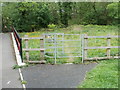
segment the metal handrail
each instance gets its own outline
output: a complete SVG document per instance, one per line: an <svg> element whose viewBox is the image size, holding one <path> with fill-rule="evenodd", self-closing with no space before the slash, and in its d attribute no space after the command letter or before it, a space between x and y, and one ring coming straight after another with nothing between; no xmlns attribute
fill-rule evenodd
<svg viewBox="0 0 120 90"><path fill-rule="evenodd" d="M15 38L15 40L17 44L17 46L22 60L22 39L17 31L13 26L12 28L13 34ZM23 63L23 60L22 61Z"/></svg>

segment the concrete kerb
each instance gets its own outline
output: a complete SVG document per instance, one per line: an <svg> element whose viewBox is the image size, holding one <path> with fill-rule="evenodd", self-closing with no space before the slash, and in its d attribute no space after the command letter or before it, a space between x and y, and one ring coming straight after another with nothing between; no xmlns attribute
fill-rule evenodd
<svg viewBox="0 0 120 90"><path fill-rule="evenodd" d="M22 60L18 49L17 46L13 33L11 33L13 43L15 54L15 55L17 62L18 66L24 66L25 64L26 63L22 63ZM19 70L19 74L22 82L24 80L20 67ZM22 84L23 88L25 89L26 88L25 84Z"/></svg>

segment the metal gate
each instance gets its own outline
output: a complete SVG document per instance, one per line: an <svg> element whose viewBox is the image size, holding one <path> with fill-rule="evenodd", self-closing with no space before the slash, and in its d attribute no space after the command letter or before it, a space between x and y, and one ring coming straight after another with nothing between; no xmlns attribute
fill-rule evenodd
<svg viewBox="0 0 120 90"><path fill-rule="evenodd" d="M47 34L44 34L44 43L45 53L44 51L45 57L49 58L53 58L54 59L54 63L57 63L57 59L60 58L69 58L69 60L70 62L74 60L75 57L82 57L82 38L81 34L72 34L56 33L51 33Z"/></svg>

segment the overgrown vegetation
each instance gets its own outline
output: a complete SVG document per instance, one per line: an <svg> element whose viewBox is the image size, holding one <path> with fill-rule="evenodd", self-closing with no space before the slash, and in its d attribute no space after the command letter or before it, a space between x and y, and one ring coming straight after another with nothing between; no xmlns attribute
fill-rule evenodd
<svg viewBox="0 0 120 90"><path fill-rule="evenodd" d="M74 34L88 34L88 36L105 36L109 34L114 35L118 35L118 27L116 26L105 26L101 25L103 26L97 25L73 25L67 28L57 28L57 29L53 31L49 31L49 32L46 30L41 31L41 29L39 32L25 33L21 33L21 37L24 37L24 35L28 35L30 37L40 37L42 34L47 33L57 33ZM81 48L77 47L73 47L75 48L64 48L64 52L66 53L63 54L61 53L62 49L58 49L58 52L59 56L71 56L78 55L79 53L77 54L75 53L81 51ZM88 50L88 57L105 57L106 55L106 50L104 49L97 49L95 50ZM57 58L57 62L58 64L63 63L73 63L77 64L81 63L81 58L76 57L74 58ZM106 43L106 39L89 39L89 41L88 45L92 47L93 46L104 46L108 45ZM31 51L30 54L30 60L40 60L40 52L38 51ZM29 43L29 48L40 48L40 41L38 40L30 40ZM72 41L73 42L64 42L64 46L73 46L71 45L79 46L80 44L80 42L76 42ZM111 45L114 46L118 46L118 39L114 38L115 39L111 39ZM118 54L118 49L111 49L111 56L117 56ZM72 37L66 36L64 38L67 40L71 39L75 40L80 38L78 37L74 37L76 36ZM51 59L47 57L46 58L47 63L51 63L52 64L54 63L54 59ZM48 52L52 51L50 50L52 49L47 49L47 51L46 51L46 55L49 56L54 56L53 54L49 53L47 53ZM25 47L24 40L23 42L23 48ZM63 44L61 43L57 46L61 46ZM26 59L25 55L25 51L24 54L24 59ZM48 46L51 46L51 44L48 44ZM66 52L71 52L67 54ZM52 50L53 51L54 51L54 49Z"/></svg>
<svg viewBox="0 0 120 90"><path fill-rule="evenodd" d="M118 24L118 4L120 3L104 2L55 2L16 2L6 2L2 4L3 11L2 9L2 13L3 29L4 32L7 25L8 29L6 30L9 30L9 26L13 25L14 26L15 26L18 31L25 32L31 32L39 30L40 28L44 28L48 27L49 24L53 24L57 26L58 27L68 27L69 25L78 24L86 25L90 24L99 25L114 25Z"/></svg>

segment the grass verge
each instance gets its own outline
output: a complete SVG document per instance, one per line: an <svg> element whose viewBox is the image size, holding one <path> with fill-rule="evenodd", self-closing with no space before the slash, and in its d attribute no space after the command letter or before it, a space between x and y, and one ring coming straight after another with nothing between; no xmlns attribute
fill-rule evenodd
<svg viewBox="0 0 120 90"><path fill-rule="evenodd" d="M118 76L119 78L118 71L118 59L113 59L115 60L110 60L100 61L98 65L93 69L89 72L87 73L85 79L82 84L79 85L78 88L118 88Z"/></svg>

